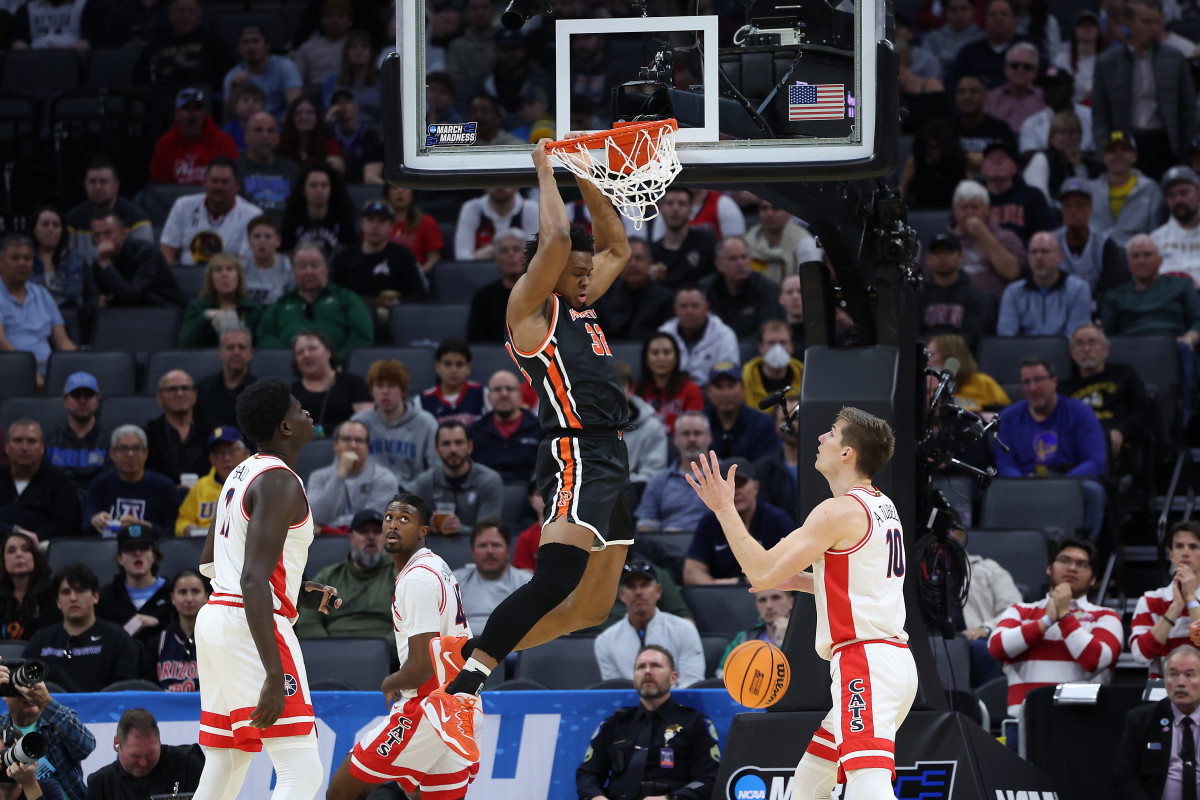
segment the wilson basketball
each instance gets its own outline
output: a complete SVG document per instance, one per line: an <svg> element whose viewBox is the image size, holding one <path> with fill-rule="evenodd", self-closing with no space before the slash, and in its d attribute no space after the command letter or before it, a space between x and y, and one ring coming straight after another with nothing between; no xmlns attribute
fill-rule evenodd
<svg viewBox="0 0 1200 800"><path fill-rule="evenodd" d="M782 698L790 685L790 665L781 650L773 644L760 640L752 640L740 644L731 651L725 662L723 673L724 684L734 700L743 705L755 709L768 707Z"/></svg>

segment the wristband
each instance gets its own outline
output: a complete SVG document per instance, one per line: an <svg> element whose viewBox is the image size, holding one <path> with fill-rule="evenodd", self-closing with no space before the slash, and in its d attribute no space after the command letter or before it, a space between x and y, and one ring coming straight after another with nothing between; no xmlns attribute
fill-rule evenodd
<svg viewBox="0 0 1200 800"><path fill-rule="evenodd" d="M1168 622L1172 628L1177 623L1178 619L1172 620L1164 614L1161 619Z"/></svg>
<svg viewBox="0 0 1200 800"><path fill-rule="evenodd" d="M1193 600L1189 600L1186 604L1186 610L1190 611L1195 609L1200 608L1200 602Z"/></svg>
<svg viewBox="0 0 1200 800"><path fill-rule="evenodd" d="M1039 622L1045 623L1047 628L1052 627L1054 623L1049 617L1048 615L1044 615Z"/></svg>

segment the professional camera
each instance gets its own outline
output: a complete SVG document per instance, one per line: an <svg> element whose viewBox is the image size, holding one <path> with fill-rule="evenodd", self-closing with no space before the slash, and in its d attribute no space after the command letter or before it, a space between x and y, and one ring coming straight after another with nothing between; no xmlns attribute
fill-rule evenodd
<svg viewBox="0 0 1200 800"><path fill-rule="evenodd" d="M550 13L552 9L549 0L510 0L501 16L501 22L504 27L511 30L520 30L526 21L537 15Z"/></svg>
<svg viewBox="0 0 1200 800"><path fill-rule="evenodd" d="M47 742L45 736L39 732L34 731L24 735L20 738L14 740L10 746L0 754L0 765L5 771L14 763L27 764L35 764L47 751Z"/></svg>
<svg viewBox="0 0 1200 800"><path fill-rule="evenodd" d="M28 688L45 680L47 673L46 665L42 662L34 660L13 659L2 662L10 671L10 681L0 685L0 697L12 697L21 696L16 687Z"/></svg>

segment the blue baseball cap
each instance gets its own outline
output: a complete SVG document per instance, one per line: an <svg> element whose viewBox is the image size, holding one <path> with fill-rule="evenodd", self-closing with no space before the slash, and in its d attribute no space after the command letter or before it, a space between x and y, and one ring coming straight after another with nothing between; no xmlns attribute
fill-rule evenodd
<svg viewBox="0 0 1200 800"><path fill-rule="evenodd" d="M709 377L710 383L721 377L729 377L740 382L743 380L742 368L739 364L728 361L717 362L710 370Z"/></svg>
<svg viewBox="0 0 1200 800"><path fill-rule="evenodd" d="M206 96L203 90L196 88L186 88L178 92L175 103L177 109L193 103L204 105L206 101Z"/></svg>
<svg viewBox="0 0 1200 800"><path fill-rule="evenodd" d="M374 200L365 205L362 212L362 216L373 214L384 216L390 219L394 219L395 215L393 210L389 204L381 200Z"/></svg>
<svg viewBox="0 0 1200 800"><path fill-rule="evenodd" d="M230 426L219 426L212 431L207 439L208 449L211 451L214 445L222 442L233 443L242 441L241 433L235 428Z"/></svg>
<svg viewBox="0 0 1200 800"><path fill-rule="evenodd" d="M88 389L99 394L99 388L97 379L90 373L83 371L78 371L68 376L63 391L64 397L79 389Z"/></svg>

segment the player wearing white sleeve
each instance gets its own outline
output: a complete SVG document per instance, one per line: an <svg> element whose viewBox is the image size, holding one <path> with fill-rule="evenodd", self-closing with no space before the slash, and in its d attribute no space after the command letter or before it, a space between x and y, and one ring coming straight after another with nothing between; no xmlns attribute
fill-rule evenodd
<svg viewBox="0 0 1200 800"><path fill-rule="evenodd" d="M422 800L460 800L478 770L478 764L451 750L424 717L420 703L432 691L455 677L462 667L461 646L471 634L454 575L446 563L424 545L432 510L418 494L400 493L388 504L384 517L385 552L390 554L398 571L392 611L400 669L386 678L381 688L391 707L391 715L366 732L334 773L327 795L327 800L363 800L380 784L394 780L410 795L419 790ZM475 708L475 730L479 730L483 714ZM443 643L458 644L443 650Z"/></svg>

